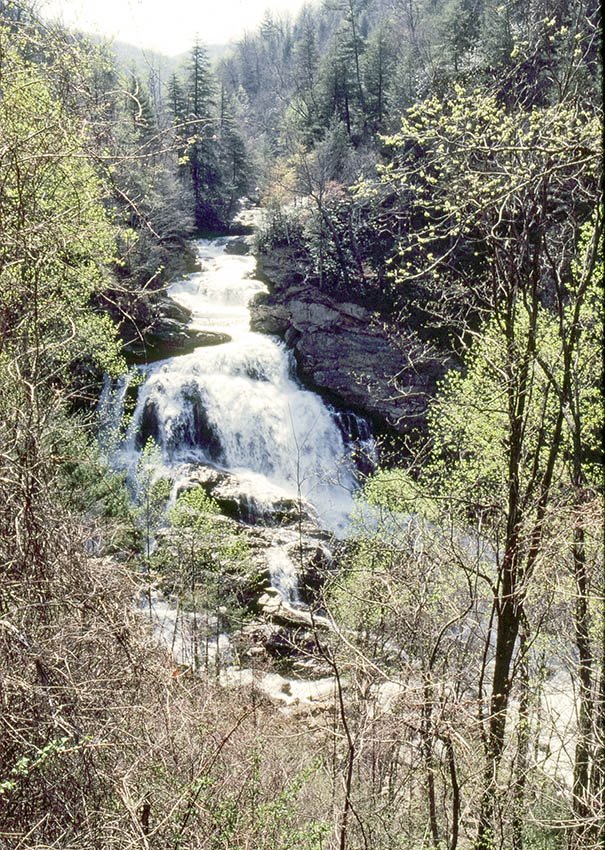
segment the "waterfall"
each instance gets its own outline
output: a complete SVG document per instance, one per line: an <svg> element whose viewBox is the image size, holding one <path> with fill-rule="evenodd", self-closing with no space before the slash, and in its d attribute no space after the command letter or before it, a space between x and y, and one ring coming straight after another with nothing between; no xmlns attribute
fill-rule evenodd
<svg viewBox="0 0 605 850"><path fill-rule="evenodd" d="M114 382L108 375L105 376L102 390L97 407L98 436L99 444L106 455L110 457L117 447L120 437L120 431L124 412L125 400L132 377L130 372L121 376Z"/></svg>
<svg viewBox="0 0 605 850"><path fill-rule="evenodd" d="M361 456L372 458L372 439L367 423L360 417L328 407L317 394L304 389L296 379L293 358L284 345L275 338L250 332L248 304L254 294L265 289L263 284L254 278L255 259L251 256L226 253L228 237L196 242L200 271L169 286L168 295L192 312L191 328L225 332L231 341L141 367L138 383L129 392L129 377L122 378L117 384L105 386L100 402L101 434L114 466L130 473L134 482L142 449L151 437L161 452L162 472L177 480L198 463L231 473L242 485L242 494L252 504L269 504L277 498L300 500L323 528L343 537L349 525ZM297 602L296 572L284 548L277 545L269 558L273 583L286 599ZM136 401L124 434L120 428L126 399L131 397L136 390Z"/></svg>
<svg viewBox="0 0 605 850"><path fill-rule="evenodd" d="M340 430L349 448L350 455L358 471L364 475L368 475L376 470L378 463L378 453L375 439L368 421L363 417L351 411L338 410L331 405L327 407Z"/></svg>

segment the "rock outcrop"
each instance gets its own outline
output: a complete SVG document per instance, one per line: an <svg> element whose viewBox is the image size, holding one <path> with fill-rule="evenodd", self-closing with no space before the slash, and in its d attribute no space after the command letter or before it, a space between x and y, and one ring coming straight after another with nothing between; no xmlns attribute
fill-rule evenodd
<svg viewBox="0 0 605 850"><path fill-rule="evenodd" d="M423 425L428 401L434 392L437 380L443 375L446 365L443 358L419 356L411 333L406 340L386 327L384 321L359 304L340 302L306 283L294 274L286 286L287 272L265 262L261 271L271 287L271 293L257 296L251 306L251 328L255 331L278 335L293 349L301 378L316 388L334 395L342 405L353 408L400 431L406 431Z"/></svg>
<svg viewBox="0 0 605 850"><path fill-rule="evenodd" d="M245 538L253 553L254 575L260 578L265 593L272 587L278 592L281 584L285 593L289 581L296 586L295 594L301 603L310 603L319 590L327 574L332 568L332 550L338 545L330 533L321 528L312 508L305 502L276 493L272 495L266 494L262 499L254 499L249 485L235 475L208 465L195 464L188 469L184 467L176 488L176 495L195 487L202 487L217 505L221 513L217 518L218 523L227 523Z"/></svg>

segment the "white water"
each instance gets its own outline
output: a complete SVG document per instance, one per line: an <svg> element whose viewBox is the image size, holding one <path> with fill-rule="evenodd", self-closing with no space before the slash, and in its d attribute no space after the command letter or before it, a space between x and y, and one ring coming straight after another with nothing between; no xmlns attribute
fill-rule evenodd
<svg viewBox="0 0 605 850"><path fill-rule="evenodd" d="M211 241L199 240L197 247L201 270L169 287L169 296L192 311L192 328L228 333L232 341L218 346L206 347L144 367L145 376L125 438L112 456L117 467L135 471L143 444L152 436L162 451L163 463L176 479L183 464L208 463L237 475L260 501L274 499L277 494L303 500L314 507L321 525L340 536L346 532L353 507L352 492L357 488L354 469L333 416L318 395L305 390L294 380L291 357L279 340L249 331L248 301L265 287L253 278L255 263L254 257L226 254L227 237ZM126 390L124 382L104 397L105 421L115 425L121 414Z"/></svg>

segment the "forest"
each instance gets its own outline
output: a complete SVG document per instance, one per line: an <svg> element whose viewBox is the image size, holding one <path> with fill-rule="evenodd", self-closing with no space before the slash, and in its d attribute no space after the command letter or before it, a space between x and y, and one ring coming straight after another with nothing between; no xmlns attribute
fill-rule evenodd
<svg viewBox="0 0 605 850"><path fill-rule="evenodd" d="M213 54L194 36L189 53L175 61L102 42L45 19L29 0L0 0L0 850L596 850L605 848L605 608L603 431L603 107L600 4L591 0L315 0L293 16L267 12L256 29Z"/></svg>

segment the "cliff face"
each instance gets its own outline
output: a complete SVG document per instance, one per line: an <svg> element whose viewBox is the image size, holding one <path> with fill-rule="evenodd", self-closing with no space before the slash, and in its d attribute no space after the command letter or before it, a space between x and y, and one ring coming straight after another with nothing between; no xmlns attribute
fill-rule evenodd
<svg viewBox="0 0 605 850"><path fill-rule="evenodd" d="M275 255L260 262L260 271L270 288L270 294L257 296L251 307L251 328L256 331L280 335L294 352L301 378L315 387L334 395L343 405L353 408L402 432L423 427L428 401L435 390L436 382L443 374L446 366L443 357L425 355L411 329L407 332L389 327L385 321L359 304L338 301L305 281L289 265L287 256Z"/></svg>

